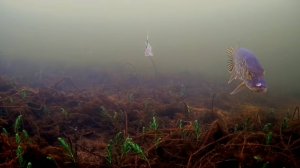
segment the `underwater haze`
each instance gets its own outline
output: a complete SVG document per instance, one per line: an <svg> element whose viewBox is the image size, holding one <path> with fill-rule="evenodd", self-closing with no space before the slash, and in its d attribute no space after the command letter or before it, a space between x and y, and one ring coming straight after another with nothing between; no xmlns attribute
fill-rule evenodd
<svg viewBox="0 0 300 168"><path fill-rule="evenodd" d="M248 167L265 168L300 168L300 77L299 71L300 55L300 0L49 0L0 0L0 168L139 168L212 168L244 168Z"/></svg>
<svg viewBox="0 0 300 168"><path fill-rule="evenodd" d="M93 66L99 68L116 67L126 64L133 65L138 72L149 72L152 67L148 59L144 57L143 52L145 46L144 42L147 34L153 47L154 59L160 72L167 73L188 72L201 74L226 85L229 77L226 67L227 62L226 47L245 47L255 53L265 69L269 92L299 95L300 91L299 83L300 79L299 73L300 51L299 45L300 41L300 31L299 12L300 2L296 0L284 1L280 0L250 1L231 0L227 1L218 0L212 1L150 0L112 0L108 1L102 0L68 0L64 1L56 0L47 1L33 0L28 1L8 0L0 0L0 48L1 58L19 59L29 61L42 66L60 63L65 66Z"/></svg>

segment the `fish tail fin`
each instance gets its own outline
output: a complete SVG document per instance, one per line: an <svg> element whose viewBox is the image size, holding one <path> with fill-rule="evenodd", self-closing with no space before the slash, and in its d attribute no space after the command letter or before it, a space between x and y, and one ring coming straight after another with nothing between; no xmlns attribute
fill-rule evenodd
<svg viewBox="0 0 300 168"><path fill-rule="evenodd" d="M235 51L233 47L229 47L231 48L227 48L226 52L228 56L229 60L228 61L227 68L229 72L232 72L234 68L234 53Z"/></svg>

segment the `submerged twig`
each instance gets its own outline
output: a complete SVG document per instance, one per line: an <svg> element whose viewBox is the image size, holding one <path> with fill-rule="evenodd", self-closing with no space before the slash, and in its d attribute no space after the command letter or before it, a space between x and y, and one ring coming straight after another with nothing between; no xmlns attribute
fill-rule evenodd
<svg viewBox="0 0 300 168"><path fill-rule="evenodd" d="M158 75L158 73L156 65L154 61L150 55L149 58L153 67L156 78Z"/></svg>
<svg viewBox="0 0 300 168"><path fill-rule="evenodd" d="M215 92L212 96L211 107L211 111L213 114L214 110L214 102L216 95Z"/></svg>
<svg viewBox="0 0 300 168"><path fill-rule="evenodd" d="M292 119L294 119L294 118L297 112L298 119L297 117L298 121L300 118L300 111L299 106L296 106L294 111Z"/></svg>
<svg viewBox="0 0 300 168"><path fill-rule="evenodd" d="M125 123L124 136L127 137L128 137L128 116L126 111L124 110L123 110L125 118Z"/></svg>

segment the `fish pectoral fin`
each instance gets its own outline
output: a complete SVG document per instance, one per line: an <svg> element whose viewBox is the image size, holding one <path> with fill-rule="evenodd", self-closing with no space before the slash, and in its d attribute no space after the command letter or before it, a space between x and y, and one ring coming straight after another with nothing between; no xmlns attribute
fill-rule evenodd
<svg viewBox="0 0 300 168"><path fill-rule="evenodd" d="M243 82L237 86L230 94L233 95L237 93L242 90L245 86L245 83Z"/></svg>
<svg viewBox="0 0 300 168"><path fill-rule="evenodd" d="M234 80L236 79L236 75L233 71L232 73L229 80L228 79L228 84L229 84Z"/></svg>

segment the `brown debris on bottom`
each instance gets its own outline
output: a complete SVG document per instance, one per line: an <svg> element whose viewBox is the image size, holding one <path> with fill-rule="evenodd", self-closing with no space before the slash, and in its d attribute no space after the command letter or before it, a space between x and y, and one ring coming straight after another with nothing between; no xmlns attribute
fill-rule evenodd
<svg viewBox="0 0 300 168"><path fill-rule="evenodd" d="M264 108L252 105L237 105L233 108L233 112L228 112L218 107L212 107L215 103L210 103L210 99L201 97L203 103L195 105L198 100L187 100L175 94L172 89L164 88L149 89L145 88L124 88L124 90L106 89L77 90L70 92L59 91L54 88L45 88L33 89L26 87L8 87L6 83L3 87L4 92L0 92L0 125L3 130L0 136L0 167L26 167L20 164L17 155L18 146L22 147L21 155L26 162L30 162L35 167L51 168L60 167L70 168L117 167L176 167L180 168L213 167L263 167L267 165L271 167L300 167L300 132L299 107L296 107L294 114L285 115L285 111L275 115ZM14 122L18 115L23 115L23 121L21 125L21 130L27 130L30 139L17 144L14 129ZM57 137L65 137L71 147L72 157L57 141ZM228 106L228 102L224 102L223 106ZM129 139L128 146L124 143ZM156 120L154 125L153 116ZM120 135L117 139L115 135Z"/></svg>

